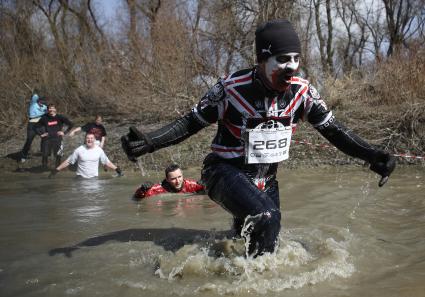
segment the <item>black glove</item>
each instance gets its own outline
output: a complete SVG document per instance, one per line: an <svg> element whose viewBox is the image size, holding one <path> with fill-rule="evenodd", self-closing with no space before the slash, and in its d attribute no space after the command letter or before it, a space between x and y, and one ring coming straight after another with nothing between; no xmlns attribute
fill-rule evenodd
<svg viewBox="0 0 425 297"><path fill-rule="evenodd" d="M151 182L147 181L147 182L142 183L139 188L141 190L145 192L149 190L154 184Z"/></svg>
<svg viewBox="0 0 425 297"><path fill-rule="evenodd" d="M375 172L381 175L381 179L378 186L382 187L387 181L389 177L395 168L396 166L396 158L388 153L385 152L380 150L377 150L374 157L373 158L370 162L370 169Z"/></svg>
<svg viewBox="0 0 425 297"><path fill-rule="evenodd" d="M126 154L129 160L136 163L137 159L136 158L140 156L153 151L153 147L149 138L135 127L130 127L127 135L121 137L121 141L122 147Z"/></svg>
<svg viewBox="0 0 425 297"><path fill-rule="evenodd" d="M119 168L121 167L117 167L115 170L115 172L116 172L118 177L120 177L124 175L121 169Z"/></svg>
<svg viewBox="0 0 425 297"><path fill-rule="evenodd" d="M48 176L49 179L55 177L55 175L60 171L56 169L56 168L51 170L49 175Z"/></svg>
<svg viewBox="0 0 425 297"><path fill-rule="evenodd" d="M148 181L143 183L142 183L138 189L137 189L132 198L133 200L138 201L144 198L145 198L146 193L154 184Z"/></svg>

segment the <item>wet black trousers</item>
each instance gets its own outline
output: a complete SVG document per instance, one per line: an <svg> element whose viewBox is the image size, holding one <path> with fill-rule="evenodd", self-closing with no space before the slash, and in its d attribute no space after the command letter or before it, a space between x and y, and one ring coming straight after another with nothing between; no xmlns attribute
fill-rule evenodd
<svg viewBox="0 0 425 297"><path fill-rule="evenodd" d="M202 172L202 181L205 183L209 197L220 205L234 216L235 228L242 230L242 235L248 243L248 248L247 252L249 256L257 256L267 252L273 252L276 246L281 225L280 224L281 218L279 196L278 183L274 178L264 192L258 189L244 171L233 165L225 162L213 162L204 165Z"/></svg>
<svg viewBox="0 0 425 297"><path fill-rule="evenodd" d="M48 158L53 152L53 154L55 158L55 168L59 166L61 162L61 157L62 156L58 155L58 151L60 150L62 139L58 137L44 137L46 138L42 138L42 144L41 142L42 152L42 167L47 169L48 165Z"/></svg>

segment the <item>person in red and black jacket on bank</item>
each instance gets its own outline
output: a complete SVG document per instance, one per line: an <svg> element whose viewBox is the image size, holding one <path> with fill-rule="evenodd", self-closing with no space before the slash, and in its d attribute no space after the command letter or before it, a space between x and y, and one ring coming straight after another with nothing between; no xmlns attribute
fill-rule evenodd
<svg viewBox="0 0 425 297"><path fill-rule="evenodd" d="M204 190L204 186L200 184L195 180L191 179L184 179L182 171L177 164L173 164L168 166L165 170L165 178L162 182L157 184L153 184L149 182L143 183L136 191L133 197L136 200L147 198L157 195L167 193L202 193Z"/></svg>
<svg viewBox="0 0 425 297"><path fill-rule="evenodd" d="M55 168L61 164L61 158L63 154L63 137L70 132L73 127L73 123L66 117L57 113L56 106L53 104L49 104L47 108L47 114L43 115L37 124L36 129L41 138L42 158L42 168L47 171L48 167L48 159L51 154L53 154L55 158ZM64 129L65 125L68 128Z"/></svg>

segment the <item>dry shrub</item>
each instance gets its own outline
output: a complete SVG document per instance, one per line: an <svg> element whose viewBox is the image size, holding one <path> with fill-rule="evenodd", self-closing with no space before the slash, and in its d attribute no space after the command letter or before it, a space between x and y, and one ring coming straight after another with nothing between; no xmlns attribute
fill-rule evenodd
<svg viewBox="0 0 425 297"><path fill-rule="evenodd" d="M425 147L425 56L422 50L414 53L402 53L389 59L385 62L375 65L373 69L365 69L361 72L353 72L341 79L335 80L327 79L326 88L327 101L335 111L338 117L363 136L374 143L395 152L409 152L422 155Z"/></svg>
<svg viewBox="0 0 425 297"><path fill-rule="evenodd" d="M89 92L93 98L103 97L113 99L105 101L110 105L113 112L131 119L137 119L145 123L162 121L176 118L189 110L197 100L199 90L193 86L196 75L193 58L191 37L183 21L179 20L171 7L161 7L160 12L156 15L154 23L150 24L149 33L143 38L136 39L131 47L124 47L122 41L114 44L114 50L104 53L105 56L101 59L103 63L95 70L94 77L85 92Z"/></svg>
<svg viewBox="0 0 425 297"><path fill-rule="evenodd" d="M149 81L151 90L158 98L158 102L156 106L150 105L151 111L159 113L166 118L170 116L175 117L187 111L195 102L195 91L193 87L193 79L195 75L195 71L193 65L193 57L190 37L184 24L174 16L173 18L173 12L165 12L159 15L152 32L152 39L154 60L150 73L151 80Z"/></svg>

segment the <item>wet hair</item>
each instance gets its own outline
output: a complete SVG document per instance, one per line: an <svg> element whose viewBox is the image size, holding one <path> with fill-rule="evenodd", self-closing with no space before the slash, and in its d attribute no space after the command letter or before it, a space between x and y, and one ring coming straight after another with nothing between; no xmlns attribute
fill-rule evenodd
<svg viewBox="0 0 425 297"><path fill-rule="evenodd" d="M180 169L179 165L175 164L172 164L168 166L165 169L165 176L168 177L168 173L173 172L179 169Z"/></svg>

